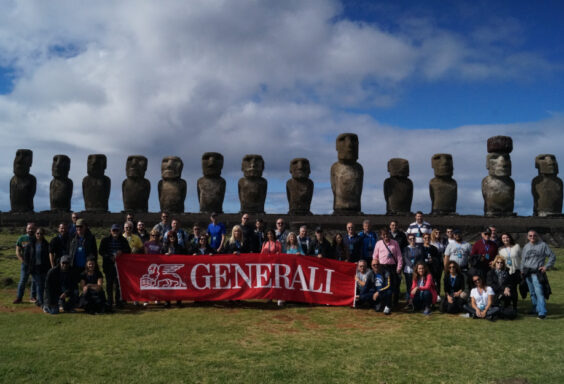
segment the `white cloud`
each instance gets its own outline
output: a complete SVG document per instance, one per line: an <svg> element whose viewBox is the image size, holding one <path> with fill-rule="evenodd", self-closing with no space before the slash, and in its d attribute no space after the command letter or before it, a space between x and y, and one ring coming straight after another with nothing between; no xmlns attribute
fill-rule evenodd
<svg viewBox="0 0 564 384"><path fill-rule="evenodd" d="M332 211L332 199L329 187L329 168L336 159L334 140L339 132L357 132L361 138L360 161L365 168L364 212L381 213L385 208L381 186L387 176L386 163L392 156L409 158L415 188L414 209L428 210L427 184L432 175L429 156L437 152L452 152L455 160L455 177L459 182L459 205L464 212L480 213L479 183L485 172L485 139L497 132L515 136L515 166L529 171L532 159L539 152L558 152L555 141L530 137L548 132L558 138L561 117L524 125L462 127L448 131L405 131L397 127L385 127L369 117L342 112L343 107L392 106L401 96L405 83L420 76L431 82L448 77L476 79L517 77L534 71L551 71L551 65L534 53L516 50L506 55L499 46L520 29L516 22L497 35L504 23L485 27L466 37L440 28L428 20L404 21L396 33L374 24L352 22L339 18L341 5L332 1L241 2L217 1L155 3L133 1L80 3L35 1L6 4L0 17L0 65L13 67L18 76L12 93L0 96L0 176L0 196L7 196L12 161L16 148L33 148L35 161L32 170L40 182L35 209L48 209L47 191L52 155L65 152L72 158L71 176L75 186L73 208L82 209L81 182L86 173L86 156L91 153L105 153L108 157L108 174L112 179L111 209L121 210L121 183L128 154L145 154L149 159L148 177L152 183L151 210L158 210L156 187L160 176L160 159L170 154L183 157L188 184L187 211L198 210L195 183L201 173L200 158L204 151L218 151L225 155L224 177L229 181L225 210L238 211L236 180L241 177L240 162L245 153L261 153L267 162L265 175L271 183L267 209L277 211L286 205L284 187L291 157L309 157L316 188L312 209L319 213ZM519 184L516 206L525 214L530 207L524 186ZM515 174L515 180L526 185L534 171ZM8 199L2 199L0 209L9 210Z"/></svg>

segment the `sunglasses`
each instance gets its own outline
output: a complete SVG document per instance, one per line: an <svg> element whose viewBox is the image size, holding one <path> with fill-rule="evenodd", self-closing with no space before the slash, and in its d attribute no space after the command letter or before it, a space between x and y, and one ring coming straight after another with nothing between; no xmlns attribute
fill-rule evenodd
<svg viewBox="0 0 564 384"><path fill-rule="evenodd" d="M482 280L480 279L476 279L472 281L475 283L476 283Z"/></svg>

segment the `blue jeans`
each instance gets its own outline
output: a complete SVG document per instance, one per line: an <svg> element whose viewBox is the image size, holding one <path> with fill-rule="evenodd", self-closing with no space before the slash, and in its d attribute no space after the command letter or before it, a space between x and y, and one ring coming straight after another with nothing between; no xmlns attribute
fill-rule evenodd
<svg viewBox="0 0 564 384"><path fill-rule="evenodd" d="M17 293L17 299L22 300L27 282L30 275L30 271L27 264L21 263L20 279L18 284ZM31 289L31 298L35 298L37 295L37 288L35 280L32 276Z"/></svg>
<svg viewBox="0 0 564 384"><path fill-rule="evenodd" d="M406 291L405 298L406 296L406 301L408 301L410 297L411 287L412 285L413 273L408 273L404 272L405 281L406 287Z"/></svg>
<svg viewBox="0 0 564 384"><path fill-rule="evenodd" d="M45 273L41 273L37 272L32 274L32 277L36 284L37 288L37 305L43 305L44 301L44 294L46 275Z"/></svg>
<svg viewBox="0 0 564 384"><path fill-rule="evenodd" d="M430 291L426 291L418 290L414 296L413 299L413 305L416 310L423 309L427 307L430 307L432 303L432 295Z"/></svg>
<svg viewBox="0 0 564 384"><path fill-rule="evenodd" d="M528 286L531 297L532 305L533 307L540 316L545 316L547 312L546 308L546 304L542 287L538 279L538 274L534 273L526 277L526 282Z"/></svg>

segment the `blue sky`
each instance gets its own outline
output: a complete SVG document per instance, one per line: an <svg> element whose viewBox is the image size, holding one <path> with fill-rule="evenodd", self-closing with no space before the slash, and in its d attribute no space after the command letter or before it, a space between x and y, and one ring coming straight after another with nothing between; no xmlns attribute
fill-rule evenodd
<svg viewBox="0 0 564 384"><path fill-rule="evenodd" d="M412 210L430 210L428 182L433 176L429 158L436 152L452 153L459 187L458 212L468 214L481 214L483 203L479 184L485 175L486 139L492 135L505 134L514 138L513 177L516 183L515 211L524 216L532 213L530 182L535 175L534 156L550 152L562 159L564 88L563 2L556 1L531 2L521 1L386 1L306 1L267 2L218 0L162 3L133 1L82 3L67 1L0 2L0 154L0 210L9 210L9 183L16 148L28 148L34 151L33 173L38 179L36 210L49 209L48 192L52 156L61 152L72 157L70 177L74 180L73 210L83 209L81 181L86 174L86 157L93 152L108 155L108 175L112 178L111 211L122 210L120 182L125 178L125 159L132 154L143 154L149 158L147 177L152 183L150 210L158 211L156 186L160 177L160 162L163 156L178 155L185 161L183 177L188 182L187 212L198 211L195 181L201 176L200 157L206 151L222 152L226 158L223 174L227 181L225 211L236 212L239 208L236 187L243 155L256 152L264 156L269 187L266 212L286 212L285 188L289 161L295 157L309 157L316 187L311 209L318 214L332 211L329 170L336 157L334 139L341 132L355 132L360 138L359 161L365 169L363 212L385 213L382 188L388 159L396 157L408 158L415 189Z"/></svg>

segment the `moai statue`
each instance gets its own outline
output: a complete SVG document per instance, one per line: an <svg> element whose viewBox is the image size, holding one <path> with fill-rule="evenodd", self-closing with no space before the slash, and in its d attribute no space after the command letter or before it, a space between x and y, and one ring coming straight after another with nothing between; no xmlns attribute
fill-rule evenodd
<svg viewBox="0 0 564 384"><path fill-rule="evenodd" d="M186 196L187 188L185 179L181 179L181 175L183 168L183 162L179 157L173 156L164 157L161 164L161 174L162 180L159 181L158 186L158 190L160 206L161 211L175 212L178 213L184 212L184 203Z"/></svg>
<svg viewBox="0 0 564 384"><path fill-rule="evenodd" d="M384 181L384 192L386 203L386 213L389 215L406 215L411 213L411 207L413 196L413 182L408 178L409 174L409 162L405 159L397 158L393 158L388 161L388 171L391 176Z"/></svg>
<svg viewBox="0 0 564 384"><path fill-rule="evenodd" d="M52 174L53 178L50 184L50 203L51 211L60 211L69 212L71 208L71 201L73 190L73 182L68 176L70 169L71 159L65 155L60 154L53 157L52 170Z"/></svg>
<svg viewBox="0 0 564 384"><path fill-rule="evenodd" d="M429 187L430 195L432 203L432 210L431 214L438 215L444 215L453 214L456 212L457 194L457 182L452 178L453 172L453 160L451 154L434 154L431 159L432 167L434 171L435 177L430 180Z"/></svg>
<svg viewBox="0 0 564 384"><path fill-rule="evenodd" d="M197 182L197 192L200 205L200 212L204 212L211 213L211 212L222 213L226 187L226 181L220 176L224 162L224 158L222 154L215 152L205 152L202 156L202 163L203 177L199 178Z"/></svg>
<svg viewBox="0 0 564 384"><path fill-rule="evenodd" d="M291 160L290 165L290 171L292 178L288 180L286 185L287 197L289 204L289 214L296 215L311 215L310 207L313 195L314 183L309 178L310 173L311 173L309 160L305 158L296 158Z"/></svg>
<svg viewBox="0 0 564 384"><path fill-rule="evenodd" d="M482 193L484 200L484 214L487 216L507 216L514 215L513 211L514 207L514 192L515 188L514 181L510 178L511 174L511 165L510 154L513 148L512 137L504 136L496 136L488 139L487 144L487 149L488 153L486 166L490 174L482 180Z"/></svg>
<svg viewBox="0 0 564 384"><path fill-rule="evenodd" d="M87 170L88 176L83 178L82 187L85 206L86 211L108 212L108 203L111 187L111 182L110 178L104 175L105 170L107 166L107 159L105 155L101 154L92 154L88 156L87 165Z"/></svg>
<svg viewBox="0 0 564 384"><path fill-rule="evenodd" d="M562 214L563 198L563 183L561 179L556 176L558 173L558 164L556 158L553 154L540 154L535 159L535 166L538 170L538 175L532 181L532 191L534 203L533 211L533 215L538 216L553 216Z"/></svg>
<svg viewBox="0 0 564 384"><path fill-rule="evenodd" d="M128 156L126 163L126 178L122 184L122 196L125 211L142 212L148 212L148 201L151 188L150 181L145 178L145 174L147 169L148 161L145 156L135 155L132 156Z"/></svg>
<svg viewBox="0 0 564 384"><path fill-rule="evenodd" d="M348 215L353 214L361 214L361 197L363 185L363 167L357 162L358 156L358 135L350 133L343 133L338 136L336 140L336 149L338 153L338 161L333 164L331 168L331 185L334 197L333 214L344 214Z"/></svg>
<svg viewBox="0 0 564 384"><path fill-rule="evenodd" d="M36 178L29 173L33 158L33 152L28 149L18 149L14 160L13 167L14 176L10 179L10 196L11 212L32 212L34 209L33 199L36 192Z"/></svg>
<svg viewBox="0 0 564 384"><path fill-rule="evenodd" d="M244 156L242 163L242 170L244 174L243 178L239 179L238 186L238 191L240 202L241 212L254 213L264 213L264 207L267 191L267 180L262 177L262 175L264 168L264 161L261 155L249 154Z"/></svg>

